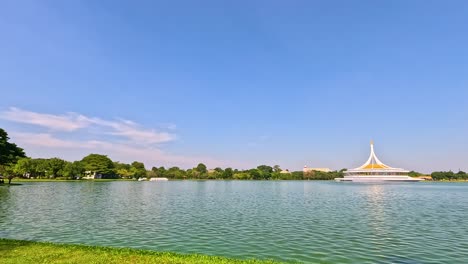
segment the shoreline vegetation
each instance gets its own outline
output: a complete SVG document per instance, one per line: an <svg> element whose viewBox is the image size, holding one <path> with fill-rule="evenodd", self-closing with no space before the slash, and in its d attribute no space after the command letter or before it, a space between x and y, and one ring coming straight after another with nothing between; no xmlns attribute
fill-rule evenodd
<svg viewBox="0 0 468 264"><path fill-rule="evenodd" d="M97 154L90 154L78 161L71 162L58 158L28 158L23 149L10 142L7 132L0 128L0 185L7 180L10 184L13 178L36 180L66 180L70 181L83 179L106 180L137 180L141 178L166 178L172 180L288 180L330 180L343 177L346 169L328 172L316 171L291 171L282 169L279 165L260 165L255 168L243 170L217 167L209 170L205 164L199 163L195 168L183 169L175 166L170 168L160 167L153 167L148 170L142 162L135 161L130 164L114 161L105 155ZM433 172L430 177L417 172L411 171L408 176L415 177L423 177L435 180L468 181L468 174L462 171L455 173L451 171L447 172Z"/></svg>
<svg viewBox="0 0 468 264"><path fill-rule="evenodd" d="M51 263L162 263L160 264L169 263L190 264L194 263L209 264L213 263L238 264L264 264L268 264L281 263L270 260L257 260L253 259L245 260L240 260L222 257L196 254L183 254L126 248L119 248L95 246L67 244L59 244L47 242L39 242L20 240L6 239L0 238L0 262L6 264Z"/></svg>

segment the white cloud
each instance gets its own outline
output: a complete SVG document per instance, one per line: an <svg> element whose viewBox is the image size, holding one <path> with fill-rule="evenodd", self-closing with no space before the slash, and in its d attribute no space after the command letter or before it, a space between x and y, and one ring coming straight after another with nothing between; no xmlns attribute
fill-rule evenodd
<svg viewBox="0 0 468 264"><path fill-rule="evenodd" d="M78 160L90 153L106 154L113 160L129 163L136 160L144 162L147 167L156 166L178 166L187 168L195 166L200 162L206 163L210 167L222 166L246 167L245 164L229 161L223 161L209 157L178 155L171 154L162 150L158 143L174 141L176 137L174 133L156 131L155 129L145 128L133 121L123 119L107 120L96 117L89 117L81 114L73 113L58 115L39 113L12 107L5 111L0 113L0 119L33 125L48 129L46 132L36 133L17 131L9 131L10 136L15 143L24 148L27 154L32 157L59 157L69 160ZM172 123L161 126L168 130L172 130L176 128ZM88 140L81 140L77 138L91 138ZM69 138L71 134L74 138Z"/></svg>
<svg viewBox="0 0 468 264"><path fill-rule="evenodd" d="M31 133L27 133L18 132L14 133L11 133L11 137L16 141L21 143L23 145L32 145L42 147L65 148L81 147L83 145L70 141L62 140L54 137L50 134L44 133L36 133L38 134Z"/></svg>
<svg viewBox="0 0 468 264"><path fill-rule="evenodd" d="M8 120L14 122L35 125L49 129L53 131L72 132L84 128L94 127L99 128L102 134L120 136L130 141L135 144L154 144L167 142L175 140L176 136L174 134L166 132L160 132L153 129L144 128L132 121L123 119L113 120L106 120L95 117L87 117L87 116L75 113L69 113L62 115L57 115L40 113L19 109L12 106L9 110L1 112L0 119Z"/></svg>
<svg viewBox="0 0 468 264"><path fill-rule="evenodd" d="M130 163L135 160L143 162L148 169L154 166L178 166L187 168L196 166L200 162L206 163L209 167L244 166L246 165L230 161L222 161L207 157L199 157L169 154L160 149L147 146L136 146L132 144L93 140L84 141L74 140L66 140L55 137L51 134L43 133L34 133L10 132L11 139L20 146L25 148L27 154L33 157L54 157L59 156L68 160L78 160L90 153L99 153L109 155L110 158L116 161Z"/></svg>
<svg viewBox="0 0 468 264"><path fill-rule="evenodd" d="M36 125L48 128L59 131L72 131L89 126L91 121L86 117L82 115L74 113L68 113L64 115L56 115L39 113L28 111L13 107L12 106L9 110L2 112L0 118L6 120L16 122L29 124Z"/></svg>
<svg viewBox="0 0 468 264"><path fill-rule="evenodd" d="M111 130L108 134L120 136L128 139L135 143L149 144L153 144L167 142L175 140L175 135L167 132L158 132L153 129L147 129L143 128L134 122L129 120L111 121L103 120L98 118L94 118L90 120L96 125L111 128Z"/></svg>

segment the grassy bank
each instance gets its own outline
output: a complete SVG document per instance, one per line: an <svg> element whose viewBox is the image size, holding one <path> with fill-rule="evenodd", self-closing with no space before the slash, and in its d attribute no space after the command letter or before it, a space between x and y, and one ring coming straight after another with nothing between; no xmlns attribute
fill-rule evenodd
<svg viewBox="0 0 468 264"><path fill-rule="evenodd" d="M187 255L171 253L149 251L124 248L125 249L116 248L75 245L58 244L4 239L0 239L0 263L7 264L48 263L162 263L178 263L182 264L189 263L204 263L208 264L215 263L259 263L277 263L279 262L252 260L237 260L220 257L197 255Z"/></svg>

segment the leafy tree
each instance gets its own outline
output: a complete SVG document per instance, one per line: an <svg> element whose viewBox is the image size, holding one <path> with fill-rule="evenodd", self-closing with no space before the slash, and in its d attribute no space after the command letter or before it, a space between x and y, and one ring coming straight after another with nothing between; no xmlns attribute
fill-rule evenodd
<svg viewBox="0 0 468 264"><path fill-rule="evenodd" d="M131 165L129 164L117 162L113 162L114 166L114 168L115 170L124 169L130 170L131 169Z"/></svg>
<svg viewBox="0 0 468 264"><path fill-rule="evenodd" d="M223 179L232 179L234 173L232 168L226 168L223 173L222 176Z"/></svg>
<svg viewBox="0 0 468 264"><path fill-rule="evenodd" d="M34 162L29 158L20 158L14 166L13 168L14 174L23 176L29 173L30 175L34 170Z"/></svg>
<svg viewBox="0 0 468 264"><path fill-rule="evenodd" d="M281 172L282 170L279 165L274 165L273 167L273 171L276 172Z"/></svg>
<svg viewBox="0 0 468 264"><path fill-rule="evenodd" d="M186 174L184 170L182 170L178 167L172 167L167 170L166 175L167 178L178 179L182 179L186 177Z"/></svg>
<svg viewBox="0 0 468 264"><path fill-rule="evenodd" d="M256 180L261 180L263 178L262 171L258 169L251 169L247 172L250 174L250 178Z"/></svg>
<svg viewBox="0 0 468 264"><path fill-rule="evenodd" d="M157 172L158 177L167 177L165 176L167 171L165 168L165 167L162 166L153 171Z"/></svg>
<svg viewBox="0 0 468 264"><path fill-rule="evenodd" d="M270 179L273 172L273 168L270 166L265 165L261 165L257 167L257 169L260 173L260 175L258 179L266 179ZM257 179L257 178L254 177L254 179Z"/></svg>
<svg viewBox="0 0 468 264"><path fill-rule="evenodd" d="M47 170L51 176L56 177L57 177L59 172L63 172L64 167L65 169L66 161L63 160L58 158L52 158L47 161Z"/></svg>
<svg viewBox="0 0 468 264"><path fill-rule="evenodd" d="M15 177L14 171L14 167L11 165L0 165L0 172L6 175L9 175L7 176L8 182L8 184L11 184L11 180Z"/></svg>
<svg viewBox="0 0 468 264"><path fill-rule="evenodd" d="M236 179L241 180L245 180L252 179L252 177L250 173L246 172L236 172L238 173L234 173L233 178Z"/></svg>
<svg viewBox="0 0 468 264"><path fill-rule="evenodd" d="M146 177L146 170L144 164L140 162L134 161L131 165L131 171L134 177L138 179L139 178Z"/></svg>
<svg viewBox="0 0 468 264"><path fill-rule="evenodd" d="M432 179L436 181L445 180L468 180L468 174L462 171L456 172L458 173L454 173L451 171L436 171L431 174Z"/></svg>
<svg viewBox="0 0 468 264"><path fill-rule="evenodd" d="M218 179L222 178L224 172L222 168L219 167L215 168L215 169L208 172L208 177L206 178L211 179Z"/></svg>
<svg viewBox="0 0 468 264"><path fill-rule="evenodd" d="M133 173L131 170L132 166L129 164L117 162L114 162L114 170L118 176L122 177L123 178L129 178L133 177Z"/></svg>
<svg viewBox="0 0 468 264"><path fill-rule="evenodd" d="M85 170L82 163L79 161L75 161L73 162L67 162L63 170L63 176L64 176L71 179L75 179L83 174Z"/></svg>
<svg viewBox="0 0 468 264"><path fill-rule="evenodd" d="M151 178L158 177L156 172L152 170L148 170L146 173L146 177L150 179Z"/></svg>
<svg viewBox="0 0 468 264"><path fill-rule="evenodd" d="M23 158L26 157L24 150L13 143L11 143L10 144L8 135L6 131L0 128L0 165L5 165L15 163L19 158Z"/></svg>
<svg viewBox="0 0 468 264"><path fill-rule="evenodd" d="M293 171L291 174L291 179L296 180L300 180L304 179L304 175L303 171Z"/></svg>
<svg viewBox="0 0 468 264"><path fill-rule="evenodd" d="M125 168L121 168L116 170L117 175L118 175L123 178L132 178L133 176L133 172L130 170Z"/></svg>
<svg viewBox="0 0 468 264"><path fill-rule="evenodd" d="M111 159L106 156L107 155L93 154L89 154L88 156L84 157L81 161L82 164L86 172L87 171L94 172L98 174L109 175L113 175L114 173L114 164Z"/></svg>
<svg viewBox="0 0 468 264"><path fill-rule="evenodd" d="M201 163L199 163L195 169L197 171L201 174L206 174L207 172L207 168L205 164Z"/></svg>
<svg viewBox="0 0 468 264"><path fill-rule="evenodd" d="M35 176L33 177L41 177L48 176L49 172L48 171L49 168L48 161L47 159L43 159L39 158L40 159L32 159L33 164L32 166L33 168L31 174Z"/></svg>
<svg viewBox="0 0 468 264"><path fill-rule="evenodd" d="M417 177L423 175L421 173L413 171L410 171L408 174L408 176L413 177Z"/></svg>

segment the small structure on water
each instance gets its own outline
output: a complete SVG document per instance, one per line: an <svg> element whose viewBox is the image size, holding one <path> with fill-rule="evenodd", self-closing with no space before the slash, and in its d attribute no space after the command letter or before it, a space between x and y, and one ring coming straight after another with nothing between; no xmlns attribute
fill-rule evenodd
<svg viewBox="0 0 468 264"><path fill-rule="evenodd" d="M371 151L370 155L368 159L363 165L359 167L354 169L350 169L344 172L344 178L335 178L335 181L342 182L416 182L424 180L420 178L413 178L408 175L409 171L401 168L394 168L384 164L377 157L374 151L374 145L371 140Z"/></svg>
<svg viewBox="0 0 468 264"><path fill-rule="evenodd" d="M149 181L168 181L168 178L158 177L154 177L149 179L151 180Z"/></svg>

